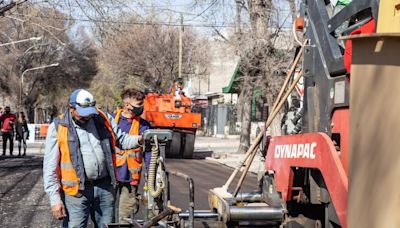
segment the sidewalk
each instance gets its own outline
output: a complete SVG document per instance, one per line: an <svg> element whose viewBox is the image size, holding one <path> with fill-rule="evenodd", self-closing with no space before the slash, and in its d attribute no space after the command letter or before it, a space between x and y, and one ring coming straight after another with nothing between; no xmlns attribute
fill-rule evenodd
<svg viewBox="0 0 400 228"><path fill-rule="evenodd" d="M201 136L197 136L195 142L195 152L200 152L211 151L214 153L233 153L237 152L239 145L239 139L231 138L224 139L222 138L209 137Z"/></svg>
<svg viewBox="0 0 400 228"><path fill-rule="evenodd" d="M244 158L244 154L237 153L238 147L239 149L240 142L239 138L230 138L224 139L226 138L204 137L196 137L195 148L195 152L212 152L212 157L206 157L206 161L207 160L221 164L229 167L236 168ZM250 172L257 173L260 167L261 159L258 153L255 157L253 162L249 170Z"/></svg>
<svg viewBox="0 0 400 228"><path fill-rule="evenodd" d="M26 155L37 155L44 154L44 141L40 142L30 143L27 143L27 148ZM18 155L18 144L15 140L14 142L13 155ZM6 155L7 156L9 156L9 144L7 144ZM1 147L0 156L2 153L2 142L0 142L0 149ZM23 149L21 147L21 153L23 153Z"/></svg>
<svg viewBox="0 0 400 228"><path fill-rule="evenodd" d="M206 157L206 161L207 160L214 162L233 168L237 168L240 163L244 158L244 154L232 153L220 153L218 154L213 154L212 157ZM261 158L259 154L257 154L254 158L254 159L250 167L249 172L251 172L257 174L259 169L264 167L264 163L261 163ZM244 169L244 165L241 169L242 172Z"/></svg>

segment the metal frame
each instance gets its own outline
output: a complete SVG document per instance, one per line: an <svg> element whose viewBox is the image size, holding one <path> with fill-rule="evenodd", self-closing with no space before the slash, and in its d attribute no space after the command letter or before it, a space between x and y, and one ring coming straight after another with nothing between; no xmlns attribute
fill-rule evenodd
<svg viewBox="0 0 400 228"><path fill-rule="evenodd" d="M304 87L304 111L302 132L323 132L329 135L331 134L332 116L335 109L349 108L349 82L346 77L346 73L343 60L343 49L340 45L335 33L336 29L347 20L356 14L361 12L367 9L371 9L371 17L376 18L378 11L378 6L374 0L362 0L354 1L330 19L326 7L325 1L321 0L303 0L300 11L306 22L305 32L305 36L309 41L308 45L305 47L303 65ZM334 95L338 93L343 93L344 101L339 103L334 100ZM350 27L348 32L367 21L361 20L357 25ZM340 91L336 91L335 84L344 84Z"/></svg>

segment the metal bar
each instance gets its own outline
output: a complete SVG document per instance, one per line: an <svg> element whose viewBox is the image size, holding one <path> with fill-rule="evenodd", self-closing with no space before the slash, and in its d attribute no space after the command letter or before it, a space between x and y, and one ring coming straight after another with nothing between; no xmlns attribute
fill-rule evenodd
<svg viewBox="0 0 400 228"><path fill-rule="evenodd" d="M232 206L230 208L229 206L230 220L233 221L250 221L254 220L269 221L278 221L283 219L283 212L282 208L278 207L270 207L248 206L244 207Z"/></svg>
<svg viewBox="0 0 400 228"><path fill-rule="evenodd" d="M237 195L235 199L236 200L240 202L258 202L262 200L262 194L260 193L241 193Z"/></svg>
<svg viewBox="0 0 400 228"><path fill-rule="evenodd" d="M132 223L134 227L141 227L141 225L138 221L134 220L132 220Z"/></svg>
<svg viewBox="0 0 400 228"><path fill-rule="evenodd" d="M329 33L327 25L329 18L324 1L320 0L315 0L311 1L307 1L307 6L306 11L309 23L306 29L307 37L311 38L311 42L310 45L315 45L317 49L322 53L319 53L323 56L322 60L331 75L342 75L346 72L343 61L343 56L340 48L335 37Z"/></svg>
<svg viewBox="0 0 400 228"><path fill-rule="evenodd" d="M157 224L158 222L159 221L169 215L173 214L175 212L172 209L167 207L166 210L163 211L159 214L153 217L141 227L144 228L148 228L153 226Z"/></svg>
<svg viewBox="0 0 400 228"><path fill-rule="evenodd" d="M200 219L198 218L205 219L214 219L218 218L219 214L211 211L204 210L206 211L197 210L199 211L194 211L194 218ZM189 217L190 215L189 211L184 211L186 212L179 213L179 217L185 219Z"/></svg>
<svg viewBox="0 0 400 228"><path fill-rule="evenodd" d="M372 0L365 1L355 1L351 2L348 6L345 7L339 12L327 21L328 27L328 32L330 33L334 32L337 28L352 16L366 9L371 8L371 12L374 16L377 15L377 8L378 8L377 4L375 0L370 1ZM375 16L374 19L378 19Z"/></svg>
<svg viewBox="0 0 400 228"><path fill-rule="evenodd" d="M189 176L185 174L178 171L170 171L169 173L176 176L183 178L187 180L189 184L189 223L189 227L194 227L194 188L194 184L193 179Z"/></svg>
<svg viewBox="0 0 400 228"><path fill-rule="evenodd" d="M116 223L120 223L123 221L119 221L119 207L120 193L121 189L118 187L116 188L115 203L114 212L114 216Z"/></svg>

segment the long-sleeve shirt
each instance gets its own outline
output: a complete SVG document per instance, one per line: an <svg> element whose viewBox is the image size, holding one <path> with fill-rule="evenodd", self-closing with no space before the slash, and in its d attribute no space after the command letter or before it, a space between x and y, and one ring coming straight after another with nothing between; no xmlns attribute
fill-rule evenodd
<svg viewBox="0 0 400 228"><path fill-rule="evenodd" d="M106 160L104 153L99 140L99 135L96 128L95 123L93 119L91 119L84 128L74 123L79 140L80 144L80 151L82 155L85 173L87 178L91 180L95 180L103 178L107 176L108 174Z"/></svg>
<svg viewBox="0 0 400 228"><path fill-rule="evenodd" d="M12 132L14 130L14 126L16 118L16 115L11 113L7 114L7 113L4 114L0 116L1 127L1 131L4 132Z"/></svg>
<svg viewBox="0 0 400 228"><path fill-rule="evenodd" d="M125 164L119 167L117 167L117 177L118 181L126 183L131 183L131 185L138 185L139 183L132 180L131 175L128 168L128 164L126 162ZM128 134L130 130L132 125L132 119L127 118L125 117L121 114L118 124L122 131ZM139 134L141 135L147 130L151 128L151 127L150 123L145 120L141 118L140 117L139 128ZM113 117L115 117L115 114L113 114Z"/></svg>
<svg viewBox="0 0 400 228"><path fill-rule="evenodd" d="M108 175L105 162L104 154L101 148L96 129L93 121L90 121L85 129L76 126L77 133L80 144L80 150L82 155L86 176L90 179L99 179ZM61 190L59 171L60 155L57 139L57 131L54 122L49 126L45 146L45 152L43 166L43 172L44 186L45 192L50 196L50 202L52 206L61 203L60 189ZM117 141L122 149L131 149L139 146L138 140L139 136L131 136L122 132L111 115L107 114L108 119L109 119Z"/></svg>

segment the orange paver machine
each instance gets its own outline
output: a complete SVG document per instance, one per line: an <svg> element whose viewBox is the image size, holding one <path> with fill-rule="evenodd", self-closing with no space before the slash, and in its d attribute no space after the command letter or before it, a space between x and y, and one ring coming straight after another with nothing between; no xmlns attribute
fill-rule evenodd
<svg viewBox="0 0 400 228"><path fill-rule="evenodd" d="M183 84L181 79L179 79L174 81L170 94L162 94L152 91L146 91L146 97L144 105L144 118L152 124L153 128L169 129L173 130L173 138L170 146L166 153L168 157L191 158L193 157L196 130L201 126L201 113L192 113L192 99L186 96L183 90Z"/></svg>

